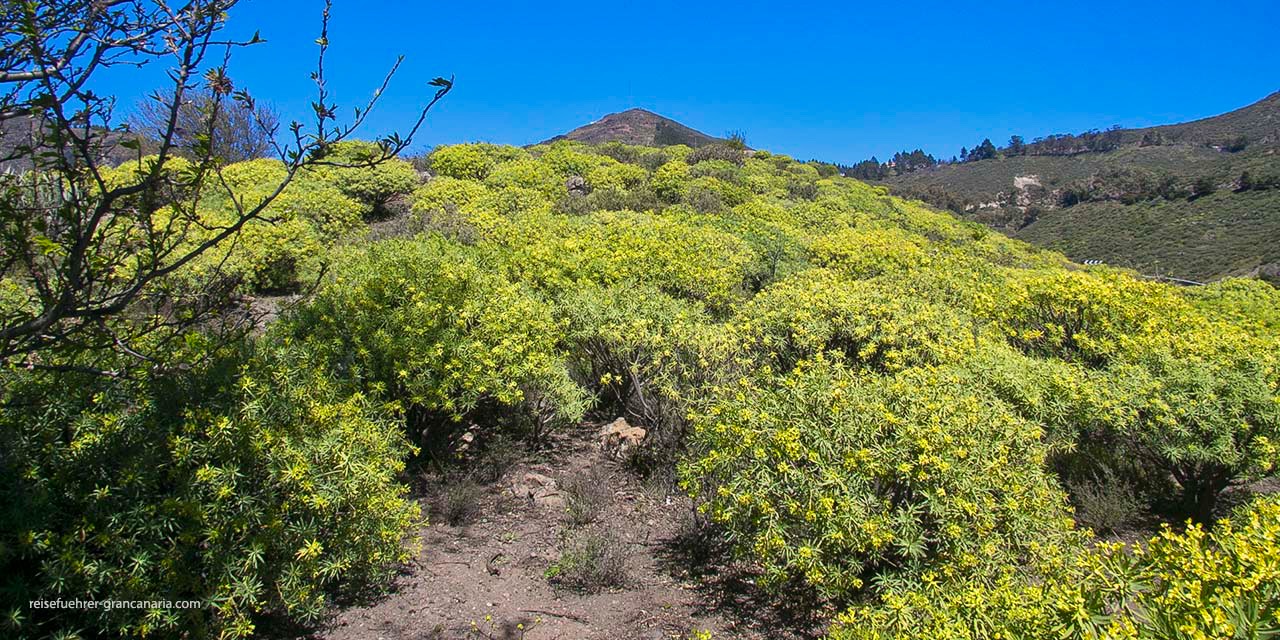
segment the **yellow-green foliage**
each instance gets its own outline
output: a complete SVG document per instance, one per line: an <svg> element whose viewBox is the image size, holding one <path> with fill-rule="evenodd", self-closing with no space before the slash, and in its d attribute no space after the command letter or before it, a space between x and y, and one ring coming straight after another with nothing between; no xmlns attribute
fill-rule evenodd
<svg viewBox="0 0 1280 640"><path fill-rule="evenodd" d="M484 401L530 410L531 417L547 422L575 420L582 415L581 393L569 378L557 340L564 327L553 317L549 306L524 286L495 276L491 267L479 262L474 253L433 237L412 240L391 240L343 257L335 275L318 294L313 303L281 328L332 367L341 368L356 387L385 400L397 411L424 411L458 421Z"/></svg>
<svg viewBox="0 0 1280 640"><path fill-rule="evenodd" d="M687 190L683 190L685 201L699 209L717 211L743 204L751 198L750 190L712 176L701 176L689 181Z"/></svg>
<svg viewBox="0 0 1280 640"><path fill-rule="evenodd" d="M599 165L589 170L585 178L592 189L605 189L622 190L633 189L643 184L648 179L648 172L642 167L629 164L615 163L613 164Z"/></svg>
<svg viewBox="0 0 1280 640"><path fill-rule="evenodd" d="M1246 328L1260 336L1280 334L1280 290L1261 280L1232 278L1205 286L1184 288L1183 292L1192 303L1209 315Z"/></svg>
<svg viewBox="0 0 1280 640"><path fill-rule="evenodd" d="M334 185L346 195L371 208L376 208L386 204L392 197L411 192L418 183L418 175L411 164L398 158L382 159L383 151L377 144L363 141L344 141L334 146L324 160L337 166L322 165L313 169L321 179Z"/></svg>
<svg viewBox="0 0 1280 640"><path fill-rule="evenodd" d="M124 162L115 167L107 167L100 170L103 179L108 189L119 188L136 184L152 171L159 158L156 154L142 157L136 160ZM167 159L162 171L168 174L172 177L176 177L185 172L192 172L195 168L188 160L178 157L172 157Z"/></svg>
<svg viewBox="0 0 1280 640"><path fill-rule="evenodd" d="M824 236L815 241L811 249L814 261L818 264L861 278L874 276L887 271L909 270L927 262L930 258L925 249L927 242L924 238L895 227L879 225L862 225Z"/></svg>
<svg viewBox="0 0 1280 640"><path fill-rule="evenodd" d="M747 244L734 236L705 227L687 225L659 216L626 212L601 212L588 217L564 222L544 239L520 246L515 238L510 259L522 278L554 288L571 288L578 283L610 284L627 281L650 283L677 297L703 301L713 306L727 305L739 292L753 254Z"/></svg>
<svg viewBox="0 0 1280 640"><path fill-rule="evenodd" d="M1242 509L1207 532L1198 524L1179 534L1167 527L1143 545L1105 544L1076 555L1057 557L1034 582L1008 573L985 581L944 582L886 594L876 605L854 607L839 616L830 634L831 640L882 640L914 638L969 640L1040 638L1124 639L1183 638L1200 640L1269 637L1280 624L1280 508L1280 501L1268 497Z"/></svg>
<svg viewBox="0 0 1280 640"><path fill-rule="evenodd" d="M529 154L519 148L481 143L475 143L444 147L434 150L429 157L431 169L436 175L469 180L483 180L498 163L525 158Z"/></svg>
<svg viewBox="0 0 1280 640"><path fill-rule="evenodd" d="M437 177L431 179L414 192L414 210L422 213L440 210L450 207L457 209L482 199L491 192L482 184L474 181L447 177Z"/></svg>
<svg viewBox="0 0 1280 640"><path fill-rule="evenodd" d="M217 367L138 383L82 377L54 388L36 375L6 374L5 407L43 405L39 415L8 407L0 415L4 456L0 470L0 583L7 597L24 604L6 612L5 636L37 638L87 628L114 637L179 637L196 629L212 637L248 638L263 614L283 614L298 620L316 620L323 613L326 593L339 586L368 588L391 577L394 565L411 557L404 538L420 519L419 509L397 478L409 449L402 433L363 396L342 393L323 371L310 366L295 348L273 348L241 366L234 359ZM106 600L200 600L208 605L194 609L125 609L46 612L24 606L28 599L60 597Z"/></svg>
<svg viewBox="0 0 1280 640"><path fill-rule="evenodd" d="M674 202L681 200L687 192L689 187L688 183L689 167L682 161L675 160L664 164L655 171L651 179L651 185L657 195L667 201Z"/></svg>
<svg viewBox="0 0 1280 640"><path fill-rule="evenodd" d="M772 222L769 207L753 207L754 201L728 211L713 213L699 213L686 206L678 205L664 211L665 216L687 224L708 227L731 234L745 241L751 249L753 257L746 274L746 286L749 291L757 291L776 279L809 266L805 258L805 246L809 238L786 221L785 210L779 218L782 222Z"/></svg>
<svg viewBox="0 0 1280 640"><path fill-rule="evenodd" d="M178 273L175 280L202 282L215 272L239 279L252 291L277 291L293 289L317 275L327 246L358 229L363 217L393 191L410 190L411 183L395 178L396 169L342 169L323 167L298 172L291 183L263 210L262 218L247 222L238 238L200 256L185 273ZM222 170L218 185L210 187L197 209L205 229L188 239L188 245L203 241L272 195L287 176L286 167L277 160L259 159L230 165ZM346 148L344 155L359 155L358 149ZM343 186L351 190L354 196L344 192ZM355 196L371 198L364 202Z"/></svg>
<svg viewBox="0 0 1280 640"><path fill-rule="evenodd" d="M850 597L864 589L983 576L1036 562L1073 539L1065 499L1045 466L1046 449L1039 426L1026 420L963 375L943 369L910 369L891 376L857 373L819 354L781 375L763 373L715 388L710 406L694 418L694 460L683 468L684 482L739 551L761 565L771 583L795 576L834 596Z"/></svg>
<svg viewBox="0 0 1280 640"><path fill-rule="evenodd" d="M329 264L321 290L257 341L254 365L195 377L211 388L130 387L104 399L74 390L60 406L28 418L20 401L3 405L0 574L10 568L34 596L76 591L114 596L174 589L222 598L213 627L243 636L254 612L277 611L310 620L327 590L381 575L404 553L397 541L415 515L391 478L409 453L401 434L431 435L460 420L476 429L538 433L586 414L625 415L651 433L641 456L656 464L680 456L679 478L739 557L755 562L772 588L805 581L845 610L833 631L835 638L1231 637L1226 627L1276 626L1277 503L1265 502L1212 531L1167 532L1141 547L1093 547L1073 521L1065 491L1079 478L1116 478L1143 489L1144 507L1209 524L1225 487L1274 474L1280 463L1280 351L1276 292L1265 284L1235 281L1187 291L1106 268L1083 268L983 228L783 155L558 142L526 149L483 144L442 147L430 154L431 178L413 192L413 236L359 246L343 242L385 198L416 185L406 166L306 170L240 238L172 276L176 286L219 265L259 290L290 287ZM68 622L98 635L172 634L206 628L202 620L120 612ZM284 175L279 162L253 161L227 167L223 174L250 206ZM35 288L19 274L3 274L0 311L31 314ZM214 190L199 201L202 221L227 221L233 203ZM33 381L77 390L80 379L15 371L11 396ZM335 148L334 158L360 159L372 146ZM167 344L186 350L199 338L173 335ZM134 578L132 566L173 566ZM175 523L171 537L143 522Z"/></svg>
<svg viewBox="0 0 1280 640"><path fill-rule="evenodd" d="M725 359L730 346L724 333L698 305L672 298L654 286L625 283L613 287L581 286L568 291L559 300L559 313L569 321L565 337L575 360L579 376L595 394L600 406L616 413L643 417L650 434L645 453L658 458L682 446L684 404L709 380L722 373L716 369Z"/></svg>
<svg viewBox="0 0 1280 640"><path fill-rule="evenodd" d="M787 370L798 362L822 354L854 367L864 367L884 372L896 372L908 367L957 361L974 348L975 338L970 332L967 320L953 311L917 298L894 296L893 289L872 281L852 281L825 269L813 269L783 280L764 290L740 310L735 325L750 349L758 353L775 368Z"/></svg>
<svg viewBox="0 0 1280 640"><path fill-rule="evenodd" d="M292 183L267 207L266 216L273 219L302 219L308 221L327 237L337 238L355 228L371 207L347 195L328 180L322 171L303 170L297 173ZM277 160L259 159L230 165L221 172L233 195L247 207L255 206L271 194L286 176L286 167ZM208 205L214 214L232 215L234 208L226 189L210 189Z"/></svg>
<svg viewBox="0 0 1280 640"><path fill-rule="evenodd" d="M485 183L492 188L500 190L505 187L519 187L536 190L549 197L558 197L567 193L564 184L564 179L559 176L552 167L544 162L526 158L507 162L497 165L485 179Z"/></svg>
<svg viewBox="0 0 1280 640"><path fill-rule="evenodd" d="M1178 485L1185 513L1207 521L1219 494L1232 482L1273 473L1280 462L1280 365L1274 336L1255 336L1257 324L1234 325L1205 316L1170 286L1136 280L1115 272L1038 270L1008 274L1007 279L977 297L978 314L992 320L1011 344L1036 357L1057 359L1083 367L1078 390L1070 399L1054 398L1072 418L1054 421L1056 428L1076 431L1071 437L1085 446L1091 442L1113 442L1104 453L1134 462L1151 474L1172 477Z"/></svg>
<svg viewBox="0 0 1280 640"><path fill-rule="evenodd" d="M576 176L585 177L596 167L616 164L615 160L598 154L585 145L567 141L559 141L549 145L536 147L532 150L538 157L539 162L550 168L556 173L563 177Z"/></svg>
<svg viewBox="0 0 1280 640"><path fill-rule="evenodd" d="M1019 273L995 295L986 300L988 307L981 311L1004 329L1010 341L1030 353L1100 365L1136 348L1135 343L1152 335L1179 329L1164 324L1179 321L1185 305L1168 286L1139 281L1124 275L1078 271L1055 270Z"/></svg>

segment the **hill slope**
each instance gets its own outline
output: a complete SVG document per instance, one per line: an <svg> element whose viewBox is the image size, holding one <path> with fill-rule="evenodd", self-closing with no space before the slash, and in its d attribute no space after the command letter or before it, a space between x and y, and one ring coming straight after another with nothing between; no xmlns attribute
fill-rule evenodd
<svg viewBox="0 0 1280 640"><path fill-rule="evenodd" d="M1167 140L1180 143L1193 143L1212 144L1231 137L1244 136L1253 141L1274 146L1280 139L1280 90L1252 104L1224 114L1180 124L1165 125L1143 129L1125 130L1127 140L1137 142L1147 133L1159 134Z"/></svg>
<svg viewBox="0 0 1280 640"><path fill-rule="evenodd" d="M41 136L37 135L40 126L37 120L28 116L18 116L0 120L0 172L22 172L32 169L31 155L25 148L37 144ZM136 152L120 146L122 136L115 132L102 132L97 139L102 145L98 151L100 163L105 166L114 166L137 157Z"/></svg>
<svg viewBox="0 0 1280 640"><path fill-rule="evenodd" d="M995 159L944 165L888 177L883 181L898 194L922 199L1017 237L1062 251L1077 260L1098 259L1139 270L1195 279L1251 274L1280 261L1280 250L1273 248L1280 235L1280 157L1280 92L1227 114L1186 123L1117 131L1119 143L1115 150L1061 155L1004 155ZM1265 183L1249 189L1240 179L1246 174Z"/></svg>
<svg viewBox="0 0 1280 640"><path fill-rule="evenodd" d="M662 146L683 144L694 148L721 140L686 126L668 118L640 108L634 108L621 112L607 115L597 121L580 127L544 142L548 143L560 140L570 140L593 144L608 142L620 142L625 144L645 146Z"/></svg>

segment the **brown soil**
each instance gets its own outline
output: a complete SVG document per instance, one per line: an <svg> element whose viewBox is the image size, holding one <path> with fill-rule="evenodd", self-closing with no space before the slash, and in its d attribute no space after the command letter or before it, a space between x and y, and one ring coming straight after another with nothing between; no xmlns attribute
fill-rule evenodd
<svg viewBox="0 0 1280 640"><path fill-rule="evenodd" d="M598 144L615 141L631 145L656 146L679 143L694 147L715 143L720 140L665 117L640 108L633 108L622 112L609 114L596 121L577 128L565 134L546 140L543 144L563 139L578 141L590 144Z"/></svg>
<svg viewBox="0 0 1280 640"><path fill-rule="evenodd" d="M485 487L478 500L478 515L469 525L449 526L439 512L445 494L439 481L424 476L423 504L432 514L432 523L420 531L422 550L397 581L391 593L371 602L342 608L309 637L318 640L358 640L524 638L529 640L607 638L611 640L685 638L695 631L710 631L714 638L813 638L821 634L821 619L830 614L810 605L780 610L778 601L805 602L801 597L769 597L755 587L750 569L730 561L695 518L690 500L676 491L654 488L600 450L595 440L596 425L560 435L549 447L508 468L498 481ZM626 556L624 585L589 594L552 584L545 574L571 540L590 533L614 536ZM593 521L574 528L568 520L562 488L569 477L594 466L608 488Z"/></svg>

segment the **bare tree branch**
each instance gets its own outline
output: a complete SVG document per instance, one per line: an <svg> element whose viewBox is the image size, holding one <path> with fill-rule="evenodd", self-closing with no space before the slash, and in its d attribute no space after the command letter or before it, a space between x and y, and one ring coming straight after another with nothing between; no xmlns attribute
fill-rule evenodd
<svg viewBox="0 0 1280 640"><path fill-rule="evenodd" d="M341 126L324 77L331 3L322 12L312 127L290 124L291 142L277 140L278 124L245 90L236 90L229 74L231 51L262 42L258 35L242 42L221 37L227 14L238 0L191 0L172 5L164 0L37 0L7 4L0 14L0 120L24 118L23 137L10 156L24 160L32 171L18 175L0 174L0 275L6 301L0 305L0 361L43 367L96 368L83 362L58 361L56 352L84 354L98 349L157 366L159 360L138 346L152 332L179 333L219 313L219 300L175 298L159 285L204 254L234 242L248 223L268 220L266 211L303 169L317 165L376 166L408 148L430 111L453 87L453 78L430 81L436 91L405 136L391 134L378 140L379 155L337 162L328 153L362 126L401 65L397 59L365 105L355 109L351 123ZM92 78L98 70L115 65L145 65L167 63L169 88L155 93L145 130L156 137L155 154L144 159L138 139L113 127L114 98L94 93ZM270 150L284 163L284 176L265 196L249 203L222 174L221 165L231 157L217 144L233 114L241 126L253 125L261 142L254 153ZM223 193L233 210L229 219L213 225L201 215L198 203L210 193ZM133 173L103 170L114 148L131 149L137 158ZM220 262L205 285L225 306L229 293ZM189 161L185 164L170 162L179 154ZM111 367L104 374L123 375Z"/></svg>

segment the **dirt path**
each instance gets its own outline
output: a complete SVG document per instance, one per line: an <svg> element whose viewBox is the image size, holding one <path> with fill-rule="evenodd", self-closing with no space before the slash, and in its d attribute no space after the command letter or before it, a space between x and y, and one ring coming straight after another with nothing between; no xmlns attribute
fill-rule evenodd
<svg viewBox="0 0 1280 640"><path fill-rule="evenodd" d="M610 640L688 638L708 630L714 638L813 638L821 628L809 612L780 610L763 603L785 598L769 598L752 586L750 573L726 560L725 556L701 543L688 497L644 487L636 476L598 450L595 426L562 435L551 450L509 467L498 481L475 491L475 519L455 527L446 523L449 496L439 490L422 498L432 513L432 524L421 531L422 551L402 575L391 594L377 601L342 609L311 637L326 640L359 640L525 638L529 640L606 638ZM552 582L573 577L573 566L562 558L563 552L606 540L620 566L604 565L608 577L621 577L620 584L591 592Z"/></svg>

